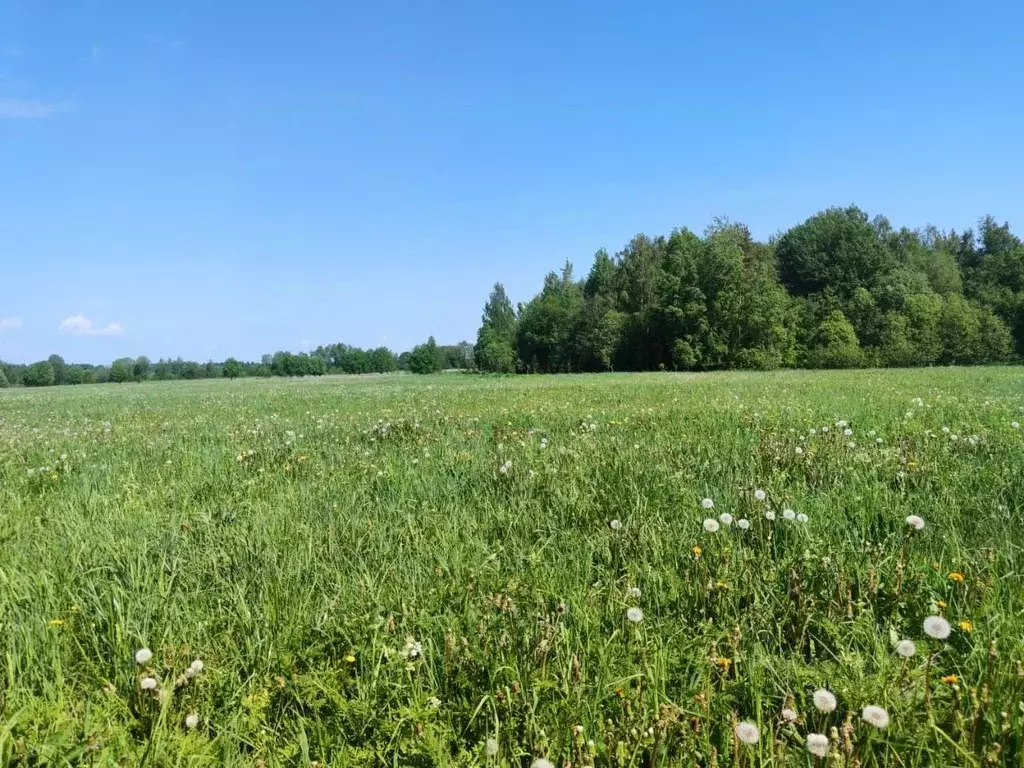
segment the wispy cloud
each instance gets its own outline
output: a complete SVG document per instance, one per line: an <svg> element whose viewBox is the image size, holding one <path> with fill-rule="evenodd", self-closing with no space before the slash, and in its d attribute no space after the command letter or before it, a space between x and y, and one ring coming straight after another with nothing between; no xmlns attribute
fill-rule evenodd
<svg viewBox="0 0 1024 768"><path fill-rule="evenodd" d="M22 322L20 318L0 318L0 332L20 329L22 325Z"/></svg>
<svg viewBox="0 0 1024 768"><path fill-rule="evenodd" d="M125 331L119 323L111 322L105 326L99 327L90 319L79 315L69 317L62 321L57 330L61 333L82 336L111 336L120 335Z"/></svg>
<svg viewBox="0 0 1024 768"><path fill-rule="evenodd" d="M27 119L36 119L45 118L70 110L70 105L65 102L50 102L28 99L0 99L0 118Z"/></svg>

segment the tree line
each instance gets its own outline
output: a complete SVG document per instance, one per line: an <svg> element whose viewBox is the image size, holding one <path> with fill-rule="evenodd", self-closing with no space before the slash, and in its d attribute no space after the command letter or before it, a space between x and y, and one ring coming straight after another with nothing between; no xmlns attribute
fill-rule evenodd
<svg viewBox="0 0 1024 768"><path fill-rule="evenodd" d="M451 345L438 345L432 336L427 342L399 355L384 347L368 350L340 343L318 347L310 352L294 353L283 351L265 355L257 362L246 362L231 358L218 362L210 361L203 363L181 359L161 359L154 363L146 356L118 358L109 365L69 364L60 355L54 354L45 360L26 365L0 362L0 388L11 386L35 387L95 383L124 383L129 382L284 376L318 376L330 374L364 374L409 371L415 373L431 373L449 369L469 370L474 367L473 346L467 342Z"/></svg>
<svg viewBox="0 0 1024 768"><path fill-rule="evenodd" d="M495 372L554 372L868 367L989 364L1019 361L1024 355L1024 246L1007 225L985 216L976 231L896 230L884 216L871 218L857 207L826 209L764 243L755 240L744 225L717 218L700 236L685 228L664 236L637 235L615 256L599 249L587 276L576 280L571 263L545 277L540 293L514 308L501 283L496 284L486 304L474 351L479 370Z"/></svg>

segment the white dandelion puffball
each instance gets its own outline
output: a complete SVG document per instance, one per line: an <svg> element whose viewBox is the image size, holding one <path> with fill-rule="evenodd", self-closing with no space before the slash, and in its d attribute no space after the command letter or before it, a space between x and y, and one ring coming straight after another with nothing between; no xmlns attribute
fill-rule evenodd
<svg viewBox="0 0 1024 768"><path fill-rule="evenodd" d="M749 520L743 518L739 520L738 519L737 524L738 528L742 530L747 530L752 526Z"/></svg>
<svg viewBox="0 0 1024 768"><path fill-rule="evenodd" d="M824 426L820 429L823 434L827 434L829 432L829 428L828 426Z"/></svg>
<svg viewBox="0 0 1024 768"><path fill-rule="evenodd" d="M735 731L737 738L742 742L746 744L757 744L760 735L758 727L754 723L748 722L741 722L736 726Z"/></svg>
<svg viewBox="0 0 1024 768"><path fill-rule="evenodd" d="M816 429L812 427L808 431L809 435L816 435Z"/></svg>
<svg viewBox="0 0 1024 768"><path fill-rule="evenodd" d="M498 741L493 738L487 738L485 746L485 750L487 755L492 757L497 755L498 751Z"/></svg>
<svg viewBox="0 0 1024 768"><path fill-rule="evenodd" d="M807 523L809 519L805 513L800 513L796 515L796 520L801 523Z"/></svg>
<svg viewBox="0 0 1024 768"><path fill-rule="evenodd" d="M944 640L949 637L951 631L951 627L948 621L944 617L932 615L926 618L923 623L923 627L925 634L934 639Z"/></svg>
<svg viewBox="0 0 1024 768"><path fill-rule="evenodd" d="M847 444L849 449L854 449L856 448L856 444L854 441L851 441Z"/></svg>
<svg viewBox="0 0 1024 768"><path fill-rule="evenodd" d="M728 512L724 512L719 515L719 519L722 524L728 526L732 524L734 519L732 515Z"/></svg>
<svg viewBox="0 0 1024 768"><path fill-rule="evenodd" d="M194 713L187 715L185 720L185 724L187 728L192 729L196 728L199 723L199 717Z"/></svg>
<svg viewBox="0 0 1024 768"><path fill-rule="evenodd" d="M754 494L755 498L759 501L764 501L766 498L766 492L761 489L755 489Z"/></svg>
<svg viewBox="0 0 1024 768"><path fill-rule="evenodd" d="M152 677L144 677L140 682L140 686L142 690L155 690L158 684L156 678Z"/></svg>
<svg viewBox="0 0 1024 768"><path fill-rule="evenodd" d="M784 708L781 712L781 716L784 721L791 723L797 720L798 716L796 711L790 708Z"/></svg>
<svg viewBox="0 0 1024 768"><path fill-rule="evenodd" d="M638 623L642 621L644 617L644 614L641 608L633 606L626 610L626 618L633 623Z"/></svg>
<svg viewBox="0 0 1024 768"><path fill-rule="evenodd" d="M704 530L710 533L714 533L718 531L720 527L719 521L713 518L706 518L703 523Z"/></svg>
<svg viewBox="0 0 1024 768"><path fill-rule="evenodd" d="M894 651L900 656L908 659L914 656L917 651L916 645L912 640L904 639L897 644Z"/></svg>
<svg viewBox="0 0 1024 768"><path fill-rule="evenodd" d="M152 651L149 649L144 647L136 651L134 658L137 664L142 665L146 664L152 657Z"/></svg>
<svg viewBox="0 0 1024 768"><path fill-rule="evenodd" d="M877 437L875 438L875 442L877 445L881 445L883 442L882 438L881 437Z"/></svg>
<svg viewBox="0 0 1024 768"><path fill-rule="evenodd" d="M704 498L701 502L701 507L706 510L714 509L714 501L710 498Z"/></svg>
<svg viewBox="0 0 1024 768"><path fill-rule="evenodd" d="M788 521L792 521L796 519L796 513L792 509L788 509L783 510L783 518Z"/></svg>
<svg viewBox="0 0 1024 768"><path fill-rule="evenodd" d="M848 422L844 420L839 420L841 421L836 422L836 427L842 429L846 428L848 426Z"/></svg>
<svg viewBox="0 0 1024 768"><path fill-rule="evenodd" d="M764 514L765 518L770 521L774 521L776 518L776 513L772 510L767 510Z"/></svg>
<svg viewBox="0 0 1024 768"><path fill-rule="evenodd" d="M627 595L632 598L638 599L642 596L642 592L639 588L634 586L635 587L630 587L627 591Z"/></svg>
<svg viewBox="0 0 1024 768"><path fill-rule="evenodd" d="M545 758L539 758L532 763L531 768L554 768L554 764L549 760Z"/></svg>
<svg viewBox="0 0 1024 768"><path fill-rule="evenodd" d="M843 431L844 436L849 437L853 435L853 430L848 428Z"/></svg>
<svg viewBox="0 0 1024 768"><path fill-rule="evenodd" d="M621 521L617 519L614 519L609 522L609 527L613 530L619 530L623 527Z"/></svg>
<svg viewBox="0 0 1024 768"><path fill-rule="evenodd" d="M823 688L815 691L812 698L814 705L820 712L827 713L833 712L836 708L837 702L835 695L829 691Z"/></svg>
<svg viewBox="0 0 1024 768"><path fill-rule="evenodd" d="M941 431L945 434L949 434L951 430L948 426L942 426Z"/></svg>
<svg viewBox="0 0 1024 768"><path fill-rule="evenodd" d="M802 447L796 446L795 451L796 455L802 455L804 452Z"/></svg>
<svg viewBox="0 0 1024 768"><path fill-rule="evenodd" d="M890 719L887 711L881 707L873 705L868 705L863 708L862 713L862 719L869 724L879 729L883 729L887 727Z"/></svg>
<svg viewBox="0 0 1024 768"><path fill-rule="evenodd" d="M829 740L826 735L818 733L808 733L806 742L808 751L815 756L823 758L827 756L829 748Z"/></svg>
<svg viewBox="0 0 1024 768"><path fill-rule="evenodd" d="M1010 426L1014 429L1019 429L1021 424L1017 421L1012 421Z"/></svg>
<svg viewBox="0 0 1024 768"><path fill-rule="evenodd" d="M499 471L503 474L507 474L512 467L512 460L508 460L500 466Z"/></svg>
<svg viewBox="0 0 1024 768"><path fill-rule="evenodd" d="M407 658L411 660L419 658L422 654L422 644L414 639L410 637L405 642L404 650Z"/></svg>
<svg viewBox="0 0 1024 768"><path fill-rule="evenodd" d="M907 525L918 531L922 530L925 526L925 522L923 518L917 515L911 515L906 518Z"/></svg>
<svg viewBox="0 0 1024 768"><path fill-rule="evenodd" d="M195 659L190 665L188 669L192 674L193 676L201 672L204 668L204 662L200 659Z"/></svg>

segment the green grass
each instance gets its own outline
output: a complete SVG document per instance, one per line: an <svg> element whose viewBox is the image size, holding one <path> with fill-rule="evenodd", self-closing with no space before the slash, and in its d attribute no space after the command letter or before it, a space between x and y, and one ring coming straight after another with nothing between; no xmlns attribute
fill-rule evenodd
<svg viewBox="0 0 1024 768"><path fill-rule="evenodd" d="M528 765L537 757L572 766L803 766L818 762L803 746L808 731L837 737L831 758L837 765L1024 765L1024 555L1024 429L1024 369L487 378L454 375L129 385L0 392L0 713L0 761L6 764L354 766ZM921 623L931 612L947 616L954 628L947 642L927 641ZM701 521L725 511L753 525L707 533ZM866 704L885 706L892 723L880 732L859 719ZM810 695L824 685L839 698L835 713L817 713ZM757 722L761 740L750 747L735 740L734 724ZM919 654L907 662L893 652L902 637L916 640ZM926 529L911 536L905 517L922 515ZM782 519L785 507L807 515L807 523ZM193 679L183 675L195 657L206 665ZM133 661L141 646L154 651L146 666ZM158 679L157 692L140 690L144 675ZM641 623L626 620L630 606L643 608ZM782 722L784 706L798 712L797 723Z"/></svg>

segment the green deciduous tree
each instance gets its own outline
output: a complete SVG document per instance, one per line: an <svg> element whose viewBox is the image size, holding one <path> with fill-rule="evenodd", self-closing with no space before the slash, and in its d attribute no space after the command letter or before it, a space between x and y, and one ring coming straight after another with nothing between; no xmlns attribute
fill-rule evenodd
<svg viewBox="0 0 1024 768"><path fill-rule="evenodd" d="M223 375L230 379L235 379L244 375L244 370L241 362L232 357L224 361L223 368Z"/></svg>
<svg viewBox="0 0 1024 768"><path fill-rule="evenodd" d="M426 343L416 346L411 352L409 359L409 371L418 374L426 374L437 373L443 370L444 364L443 354L438 346L434 337L430 336Z"/></svg>
<svg viewBox="0 0 1024 768"><path fill-rule="evenodd" d="M482 371L501 373L515 372L516 366L516 316L512 305L501 283L496 283L485 306L474 352L475 365Z"/></svg>
<svg viewBox="0 0 1024 768"><path fill-rule="evenodd" d="M48 361L39 361L28 366L24 372L22 379L23 385L27 387L37 387L50 386L55 383L55 375L53 365Z"/></svg>

